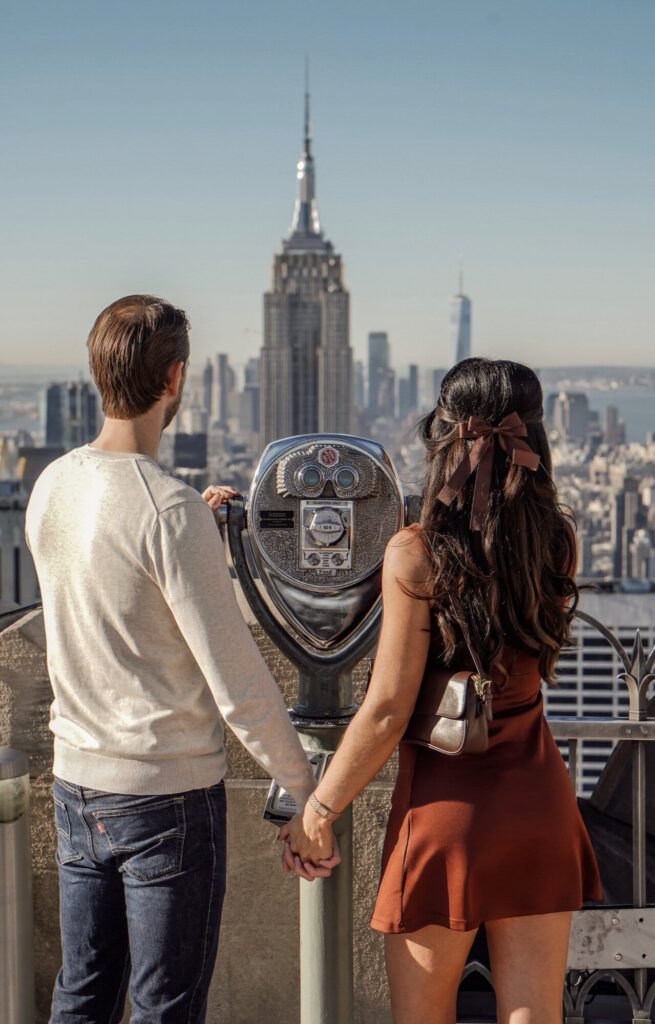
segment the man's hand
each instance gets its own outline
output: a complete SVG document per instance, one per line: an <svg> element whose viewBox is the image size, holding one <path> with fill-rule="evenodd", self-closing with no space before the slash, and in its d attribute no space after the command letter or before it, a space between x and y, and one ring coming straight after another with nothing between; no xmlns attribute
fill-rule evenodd
<svg viewBox="0 0 655 1024"><path fill-rule="evenodd" d="M327 820L316 813L307 803L302 812L298 813L280 829L278 839L283 840L289 839L291 850L294 854L298 854L302 861L312 861L316 863L323 859L328 859L332 854L334 838L331 825Z"/></svg>
<svg viewBox="0 0 655 1024"><path fill-rule="evenodd" d="M312 881L317 878L325 878L330 877L333 868L341 862L340 851L335 837L332 856L328 859L322 860L317 864L309 861L302 862L298 854L293 854L290 847L290 841L286 838L281 860L282 870L288 875L295 875L308 881Z"/></svg>
<svg viewBox="0 0 655 1024"><path fill-rule="evenodd" d="M329 877L333 868L337 866L341 860L337 842L330 824L306 804L303 812L299 813L280 829L278 839L286 842L282 856L282 865L285 871L292 872L308 880L312 880L317 877Z"/></svg>
<svg viewBox="0 0 655 1024"><path fill-rule="evenodd" d="M215 511L220 505L226 503L229 499L240 495L240 492L229 486L211 485L203 492L202 496L211 509Z"/></svg>

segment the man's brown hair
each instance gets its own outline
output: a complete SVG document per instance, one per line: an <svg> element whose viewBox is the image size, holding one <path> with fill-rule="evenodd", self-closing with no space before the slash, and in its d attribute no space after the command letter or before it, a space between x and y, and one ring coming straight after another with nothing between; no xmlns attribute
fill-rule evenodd
<svg viewBox="0 0 655 1024"><path fill-rule="evenodd" d="M184 312L159 298L147 295L133 295L118 299L101 312L94 324L87 341L90 369L101 397L103 410L106 416L117 419L132 419L147 412L164 393L169 367L176 362L187 362L189 355L189 322Z"/></svg>

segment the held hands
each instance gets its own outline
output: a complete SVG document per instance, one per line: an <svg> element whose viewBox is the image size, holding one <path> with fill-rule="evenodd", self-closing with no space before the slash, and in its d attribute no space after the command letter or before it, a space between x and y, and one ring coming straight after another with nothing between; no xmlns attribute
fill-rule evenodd
<svg viewBox="0 0 655 1024"><path fill-rule="evenodd" d="M240 492L229 486L211 485L203 492L202 497L214 512L220 505L225 503L231 498L239 495Z"/></svg>
<svg viewBox="0 0 655 1024"><path fill-rule="evenodd" d="M315 812L307 803L304 810L296 815L280 829L277 840L284 841L284 849L282 855L282 867L286 874L295 874L309 881L330 876L333 870L341 861L338 845L330 823Z"/></svg>

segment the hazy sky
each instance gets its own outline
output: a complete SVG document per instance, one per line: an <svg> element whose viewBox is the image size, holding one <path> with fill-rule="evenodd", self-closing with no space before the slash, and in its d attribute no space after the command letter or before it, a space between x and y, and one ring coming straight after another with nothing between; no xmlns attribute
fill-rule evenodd
<svg viewBox="0 0 655 1024"><path fill-rule="evenodd" d="M455 288L460 254L465 262L465 289L473 298L473 340L476 353L519 358L538 366L555 363L653 363L654 168L655 6L652 0L321 0L41 0L0 0L1 176L0 267L3 319L0 337L0 362L82 363L87 330L101 308L120 295L138 291L158 293L185 307L192 318L193 362L222 350L241 362L258 351L271 259L290 223L301 138L304 53L310 56L319 211L327 235L343 255L352 304L351 339L358 357L364 354L368 330L388 330L395 363L448 364L448 299Z"/></svg>

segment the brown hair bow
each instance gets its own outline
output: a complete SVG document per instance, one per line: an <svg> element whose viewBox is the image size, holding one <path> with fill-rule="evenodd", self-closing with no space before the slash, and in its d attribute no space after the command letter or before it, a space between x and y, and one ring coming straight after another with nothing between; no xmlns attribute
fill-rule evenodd
<svg viewBox="0 0 655 1024"><path fill-rule="evenodd" d="M470 520L470 528L473 532L482 530L488 506L494 453L494 439L498 439L502 448L511 456L512 463L536 472L541 459L523 439L529 431L517 412L511 412L502 419L498 426L494 427L480 416L472 416L466 421L461 421L457 424L459 437L463 439L472 439L476 441L465 454L461 461L437 496L438 500L449 507L472 473L476 473Z"/></svg>

